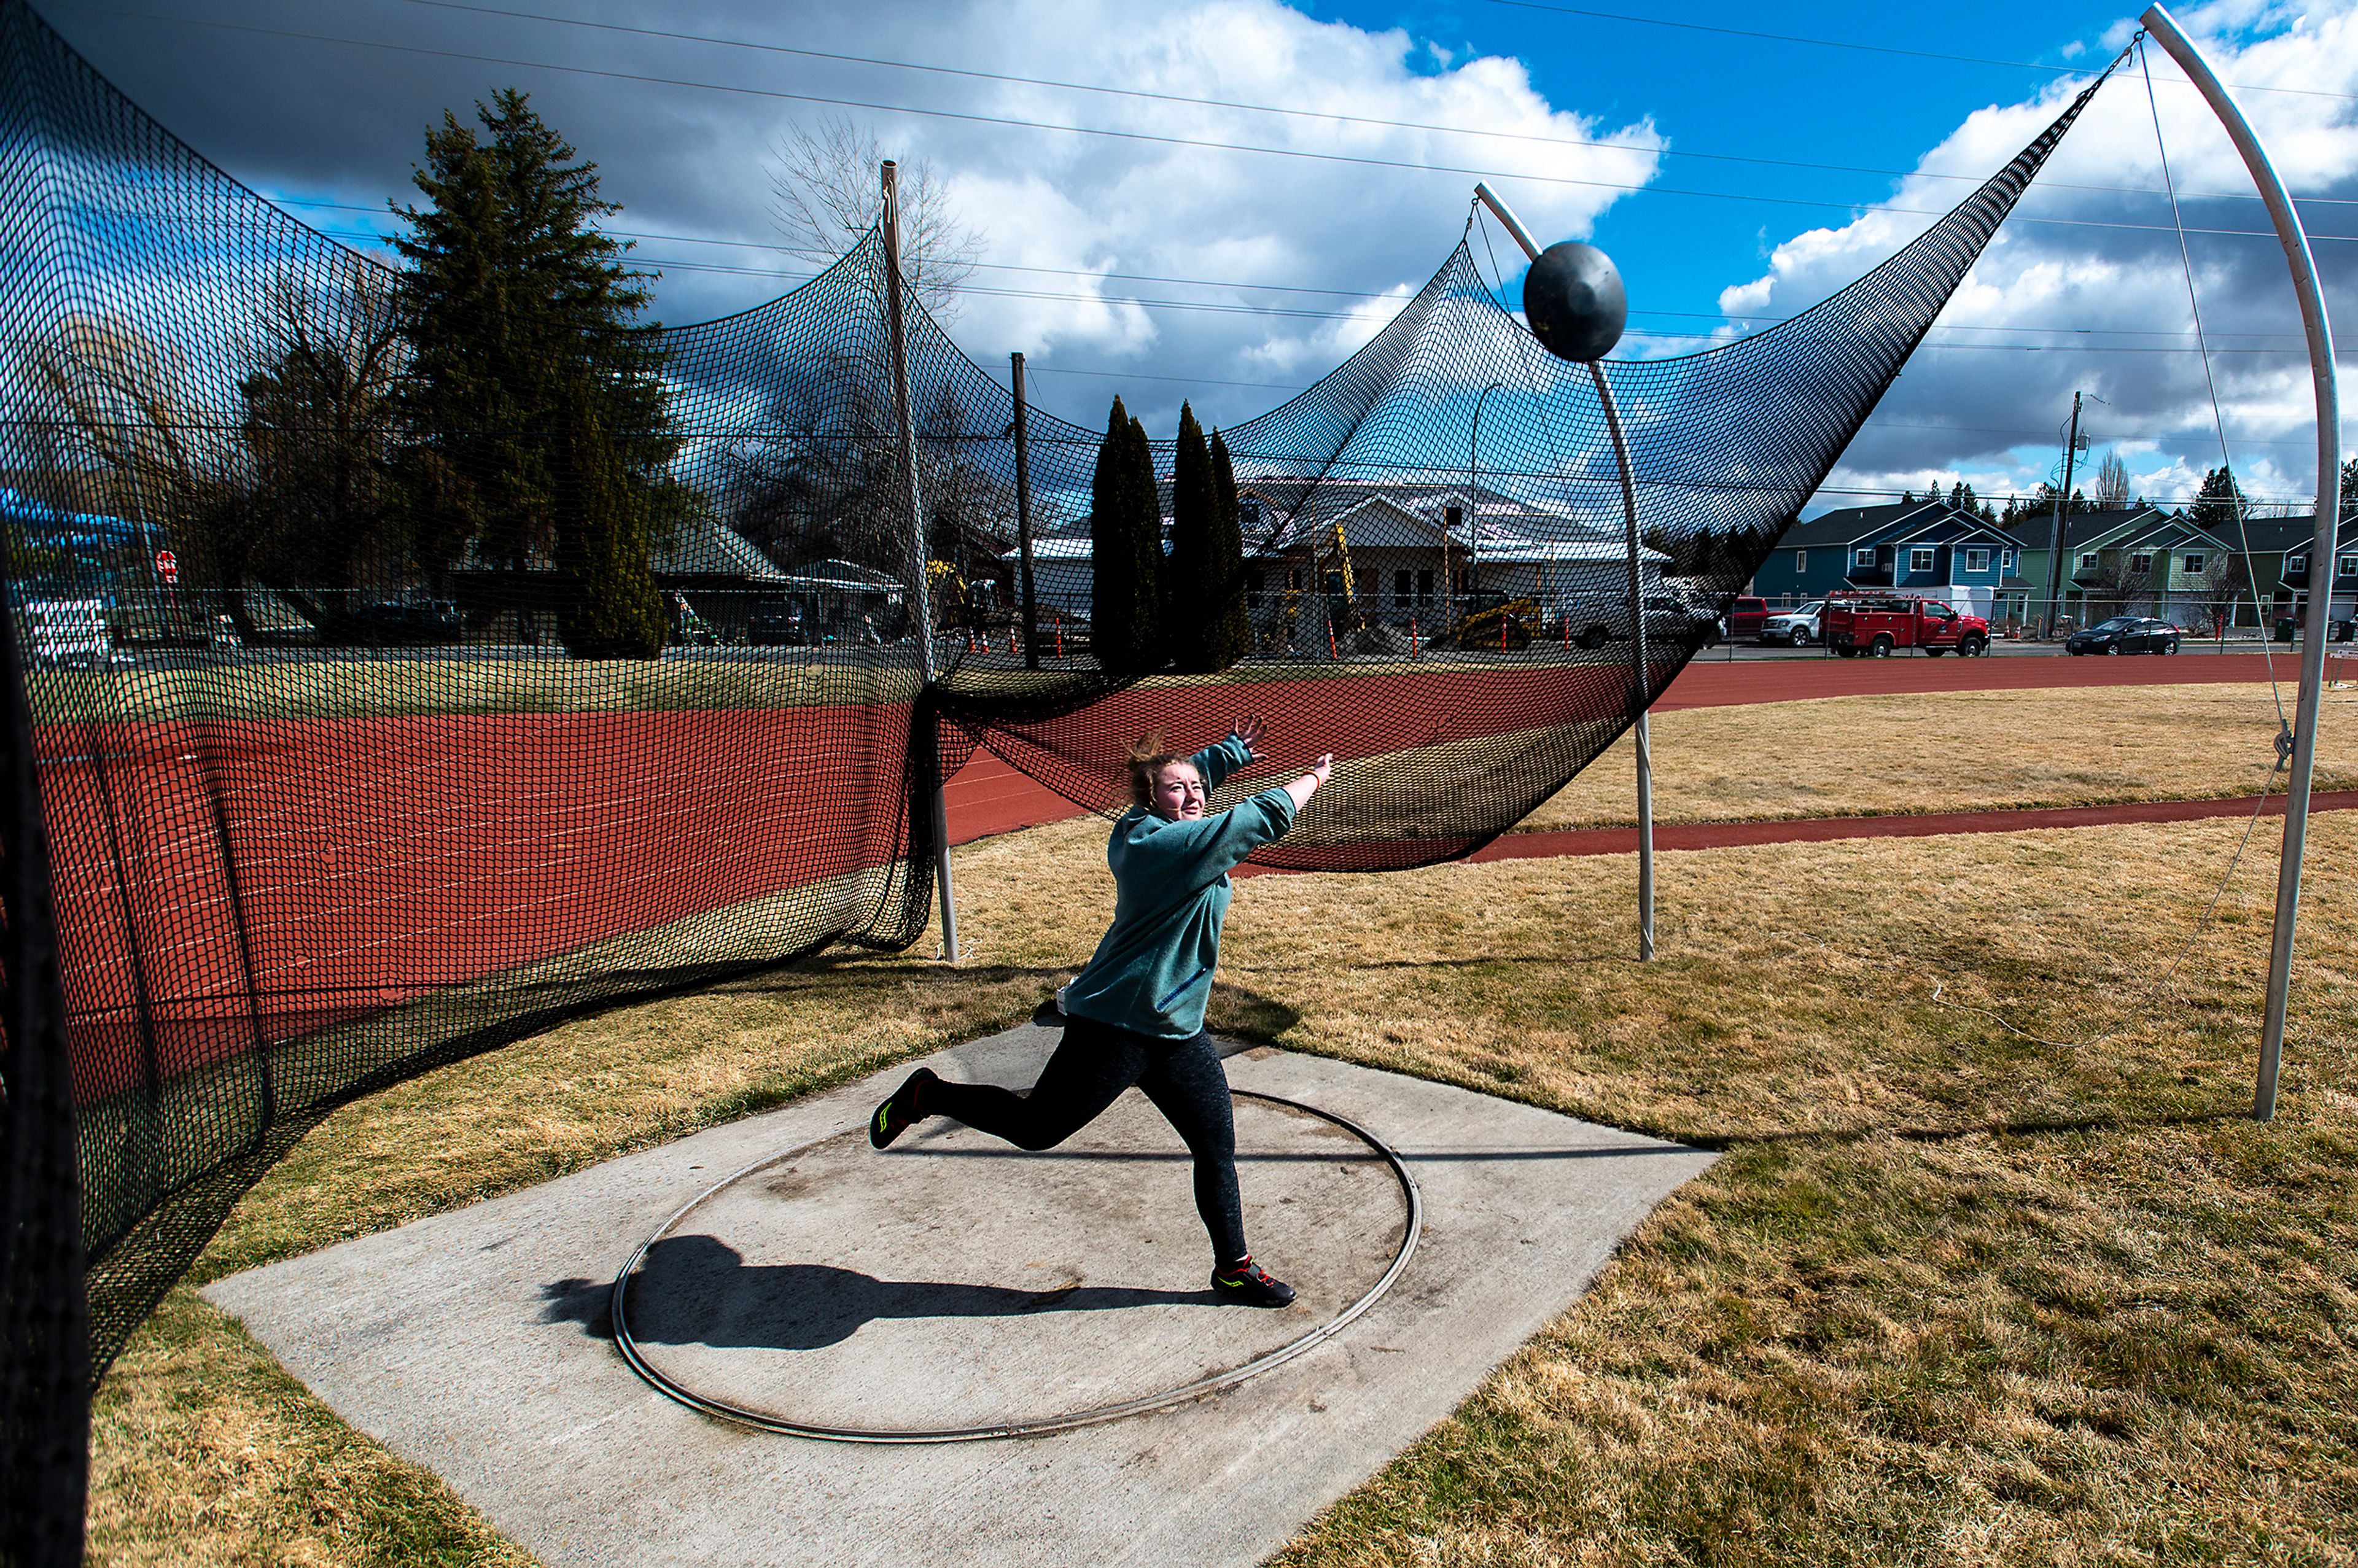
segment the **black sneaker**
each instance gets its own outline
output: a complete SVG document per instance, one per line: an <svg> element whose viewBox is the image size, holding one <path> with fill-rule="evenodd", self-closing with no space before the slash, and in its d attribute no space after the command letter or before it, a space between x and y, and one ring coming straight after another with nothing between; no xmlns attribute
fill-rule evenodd
<svg viewBox="0 0 2358 1568"><path fill-rule="evenodd" d="M1210 1280L1216 1296L1225 1303L1279 1309L1292 1304L1297 1295L1293 1288L1267 1273L1248 1257L1232 1267L1216 1270Z"/></svg>
<svg viewBox="0 0 2358 1568"><path fill-rule="evenodd" d="M925 1087L941 1080L929 1068L920 1067L908 1077L895 1093L877 1107L869 1123L869 1137L872 1147L881 1150L889 1146L907 1129L928 1114L919 1108L919 1098Z"/></svg>

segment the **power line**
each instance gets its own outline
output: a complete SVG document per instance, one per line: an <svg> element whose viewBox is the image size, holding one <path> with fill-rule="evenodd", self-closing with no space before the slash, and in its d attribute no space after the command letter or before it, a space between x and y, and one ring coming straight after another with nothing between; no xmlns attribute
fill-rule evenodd
<svg viewBox="0 0 2358 1568"><path fill-rule="evenodd" d="M651 38L693 43L811 59L1160 103L1252 113L1325 123L1440 133L1537 144L1807 170L1983 183L1986 176L1823 163L1457 125L1314 110L995 71L805 48L681 30L634 26L449 0L399 0L400 4ZM2165 191L2145 188L2048 182L2048 189L2117 194L2164 195ZM2232 192L2201 197L2204 200L2258 200L2256 192ZM2358 205L2358 199L2310 198L2312 201Z"/></svg>
<svg viewBox="0 0 2358 1568"><path fill-rule="evenodd" d="M1398 291L1367 290L1107 272L1093 269L979 262L967 264L982 270L1153 284L1317 295L1367 300L1401 299ZM1931 330L1942 331L2033 331L2102 336L2181 337L2192 334L2177 329L2099 329L2025 324L1982 324L1942 321ZM600 231L610 237L775 252L801 258L798 251L772 242L606 227ZM1741 325L1771 326L1790 318L1661 309L1632 309L1631 316L1723 321ZM727 271L775 278L797 287L811 280L810 276L757 267L731 267L723 264L650 260L647 264L689 270ZM282 206L385 215L384 207L287 196L271 196L265 199ZM334 237L387 242L387 237L369 231L321 230ZM2241 333L2229 336L2276 338L2290 343L2303 341L2285 334Z"/></svg>
<svg viewBox="0 0 2358 1568"><path fill-rule="evenodd" d="M1358 312L1211 301L1176 300L1041 289L1001 287L963 283L947 286L950 293L971 297L996 297L1226 315L1346 322L1361 319ZM1925 341L1919 351L2036 352L2065 350L2092 354L2196 354L2201 351L2192 347L2089 343L2001 343ZM660 271L720 274L792 280L769 269L657 257L633 257L635 264ZM1631 327L1626 337L1662 341L1707 343L1743 341L1723 339L1715 333ZM2245 346L2226 349L2214 344L2211 352L2277 356L2305 353L2298 340L2286 338L2287 347ZM2048 331L2090 337L2098 330L1992 326L1956 329L1995 331ZM329 229L319 231L329 237L346 240L382 238L370 233Z"/></svg>
<svg viewBox="0 0 2358 1568"><path fill-rule="evenodd" d="M1834 211L1939 218L1946 211L1871 203L1843 202L1589 179L1283 147L1055 123L731 84L377 41L208 19L168 16L65 1L66 8L126 18L528 70L787 102L796 102L1125 141L1344 165L1532 182L1579 188ZM2168 232L2160 225L2082 218L2044 218L2016 212L2011 222L2131 231ZM2189 228L2186 232L2274 239L2273 231ZM2358 239L2354 236L2310 235L2311 241Z"/></svg>

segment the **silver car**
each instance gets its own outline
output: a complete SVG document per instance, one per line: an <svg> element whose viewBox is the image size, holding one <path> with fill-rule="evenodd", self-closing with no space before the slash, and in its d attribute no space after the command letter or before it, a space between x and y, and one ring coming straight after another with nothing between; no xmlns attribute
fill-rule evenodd
<svg viewBox="0 0 2358 1568"><path fill-rule="evenodd" d="M1798 648L1816 641L1820 634L1820 618L1823 606L1823 600L1811 601L1794 610L1772 613L1762 623L1758 640L1764 643L1786 643Z"/></svg>

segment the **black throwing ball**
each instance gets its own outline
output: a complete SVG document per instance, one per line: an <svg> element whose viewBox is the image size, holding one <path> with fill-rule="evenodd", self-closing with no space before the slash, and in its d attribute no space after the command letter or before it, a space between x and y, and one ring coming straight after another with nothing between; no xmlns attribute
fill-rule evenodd
<svg viewBox="0 0 2358 1568"><path fill-rule="evenodd" d="M1627 296L1618 270L1602 250L1582 242L1563 242L1549 246L1528 268L1523 293L1524 310L1531 331L1550 351L1564 359L1581 362L1595 362L1612 350L1622 335L1628 318Z"/></svg>

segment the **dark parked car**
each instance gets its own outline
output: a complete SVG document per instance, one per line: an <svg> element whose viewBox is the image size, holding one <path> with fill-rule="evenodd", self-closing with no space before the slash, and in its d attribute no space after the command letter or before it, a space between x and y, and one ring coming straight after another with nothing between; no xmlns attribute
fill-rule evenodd
<svg viewBox="0 0 2358 1568"><path fill-rule="evenodd" d="M747 640L750 644L799 646L814 643L815 622L802 603L790 600L764 600L756 604L748 620Z"/></svg>
<svg viewBox="0 0 2358 1568"><path fill-rule="evenodd" d="M441 600L424 600L403 602L384 601L362 604L354 615L362 640L374 643L432 644L459 643L462 636L462 620L455 601Z"/></svg>
<svg viewBox="0 0 2358 1568"><path fill-rule="evenodd" d="M2112 618L2071 634L2064 645L2070 654L2118 654L2133 653L2174 654L2179 650L2180 633L2175 625L2160 619L2124 616Z"/></svg>

